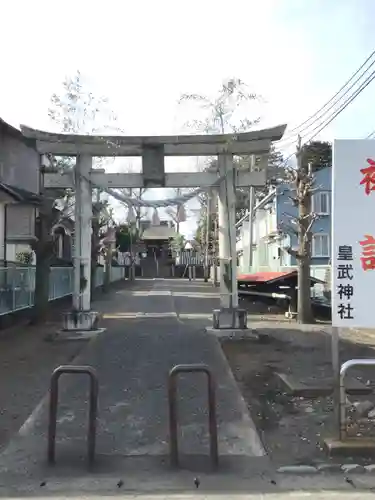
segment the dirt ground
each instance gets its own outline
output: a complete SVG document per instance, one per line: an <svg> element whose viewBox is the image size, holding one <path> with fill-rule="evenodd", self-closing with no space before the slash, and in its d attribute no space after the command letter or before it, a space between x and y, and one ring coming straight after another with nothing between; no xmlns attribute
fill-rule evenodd
<svg viewBox="0 0 375 500"><path fill-rule="evenodd" d="M321 396L313 398L294 397L289 394L276 375L276 372L287 374L295 380L315 386L332 376L331 363L331 335L318 330L305 332L294 328L278 328L278 321L272 321L265 322L264 327L256 330L263 336L261 341L245 340L228 340L222 342L222 346L267 451L276 465L307 464L311 465L328 462L329 458L323 447L323 437L333 437L335 426L331 396ZM375 334L370 331L348 331L342 332L340 344L340 362L355 358L375 358ZM375 368L362 370L354 370L349 373L354 378L371 388L375 383ZM365 427L351 426L349 432L353 435L375 432L373 422L366 419ZM348 400L352 403L358 402L362 405L368 402L375 404L375 395L357 396L349 395ZM354 407L348 406L348 417L356 420ZM355 457L355 463L362 461ZM332 460L343 462L340 458ZM349 463L353 458L344 460Z"/></svg>
<svg viewBox="0 0 375 500"><path fill-rule="evenodd" d="M13 434L17 432L48 390L50 375L55 367L69 362L75 357L85 344L85 342L51 342L45 340L47 334L55 332L61 325L60 314L56 312L56 320L39 327L33 327L26 325L19 325L0 332L0 450L6 445Z"/></svg>

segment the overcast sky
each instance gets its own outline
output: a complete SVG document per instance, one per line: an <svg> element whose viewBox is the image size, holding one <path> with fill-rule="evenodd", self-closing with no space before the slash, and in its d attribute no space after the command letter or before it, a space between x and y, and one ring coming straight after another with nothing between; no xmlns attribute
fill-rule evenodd
<svg viewBox="0 0 375 500"><path fill-rule="evenodd" d="M126 133L134 135L181 133L182 124L194 111L175 105L182 92L197 92L213 96L224 78L235 76L247 82L251 89L263 96L265 103L252 111L262 115L261 128L286 122L291 128L303 121L333 95L375 48L373 21L375 17L375 2L371 0L233 0L229 2L218 0L191 0L187 2L167 0L109 1L104 2L72 1L15 0L2 3L0 21L2 42L0 91L0 117L15 125L23 124L42 129L50 128L47 112L50 97L53 92L59 92L62 80L79 68L89 81L94 93L106 94L119 118L119 123ZM320 139L347 138L363 138L375 129L374 109L375 81L329 126L319 135ZM196 160L167 159L168 171L196 168ZM193 231L194 222L184 223L184 231L188 234Z"/></svg>

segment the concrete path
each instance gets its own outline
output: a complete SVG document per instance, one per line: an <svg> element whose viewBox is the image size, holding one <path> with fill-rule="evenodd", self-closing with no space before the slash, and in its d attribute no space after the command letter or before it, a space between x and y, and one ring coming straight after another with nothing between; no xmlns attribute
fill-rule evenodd
<svg viewBox="0 0 375 500"><path fill-rule="evenodd" d="M168 372L174 365L182 363L205 363L211 367L217 381L217 410L219 429L219 450L223 470L247 469L254 459L258 462L265 453L217 339L205 332L213 308L217 306L218 294L209 284L180 280L138 280L132 289L120 289L112 292L95 306L103 312L106 331L88 344L73 364L89 364L97 369L100 385L100 405L97 438L97 471L105 472L122 469L125 460L127 469L140 468L154 471L169 470L167 379ZM61 377L57 445L57 463L53 473L60 471L66 477L85 470L85 464L80 462L85 460L88 386L85 376L66 376ZM179 444L184 468L210 471L208 455L207 387L204 375L183 375L179 379ZM23 426L17 436L0 456L0 482L7 482L6 475L17 485L16 476L42 477L46 475L46 441L48 398L45 398Z"/></svg>
<svg viewBox="0 0 375 500"><path fill-rule="evenodd" d="M124 498L134 498L140 494L144 499L159 498L224 498L255 499L267 496L281 500L299 497L329 498L366 498L375 489L375 475L351 475L349 480L342 474L311 474L307 475L277 474L272 470L216 338L203 332L213 308L217 306L218 296L208 284L175 280L139 280L131 290L120 289L109 294L95 305L104 313L104 323L108 330L90 343L74 364L90 364L98 370L100 382L100 415L97 444L97 460L94 470L88 471L85 461L86 441L87 380L67 376L61 380L57 444L57 462L55 467L46 467L47 397L39 406L0 456L0 497L76 498L120 495ZM203 377L184 376L179 384L180 441L183 468L173 471L168 462L167 373L177 363L208 363L217 378L220 467L215 473L209 468L205 381ZM199 478L199 490L194 484Z"/></svg>

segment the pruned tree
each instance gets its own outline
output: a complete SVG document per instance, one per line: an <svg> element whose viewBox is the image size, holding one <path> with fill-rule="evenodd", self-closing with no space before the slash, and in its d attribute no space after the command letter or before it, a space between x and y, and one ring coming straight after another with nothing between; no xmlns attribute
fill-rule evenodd
<svg viewBox="0 0 375 500"><path fill-rule="evenodd" d="M296 168L290 168L286 169L291 187L289 199L297 210L297 215L286 214L289 218L290 224L286 223L282 228L288 233L297 237L298 244L298 248L287 247L286 251L296 258L298 267L297 316L298 322L304 324L314 323L311 302L310 271L311 263L311 250L312 230L314 223L318 217L312 210L312 195L315 189L315 176L314 176L311 163L306 162L305 156L306 150L301 145L301 140L299 137L296 154L297 160L297 164Z"/></svg>
<svg viewBox="0 0 375 500"><path fill-rule="evenodd" d="M116 125L117 118L109 106L107 97L96 96L91 92L89 87L84 81L79 70L74 76L66 78L63 82L61 92L52 94L48 113L50 118L60 131L67 133L99 133L111 130L120 130ZM44 200L39 208L36 224L36 238L33 247L36 257L35 299L32 322L39 322L45 319L48 309L50 263L54 254L55 240L52 229L57 224L65 217L70 216L74 213L74 194L72 190L59 191L51 190L45 191L42 184L41 193ZM74 168L74 158L60 157L56 158L50 157L51 166L61 171L68 171ZM105 160L97 159L95 165L103 166ZM93 223L93 227L97 228L98 224ZM94 243L94 248L98 247ZM97 259L93 259L94 264Z"/></svg>
<svg viewBox="0 0 375 500"><path fill-rule="evenodd" d="M312 198L314 194L320 187L316 185L315 173L321 169L332 166L332 145L328 142L315 141L302 145L299 137L296 153L297 163L296 169L281 162L282 171L280 176L274 180L276 184L287 182L290 186L290 199L293 206L297 208L297 215L283 213L288 218L288 222L283 223L281 229L292 237L297 239L297 248L286 247L286 251L297 259L298 270L298 292L297 296L298 308L298 322L307 324L314 321L311 305L310 273L311 269L311 246L314 223L320 216L312 211Z"/></svg>

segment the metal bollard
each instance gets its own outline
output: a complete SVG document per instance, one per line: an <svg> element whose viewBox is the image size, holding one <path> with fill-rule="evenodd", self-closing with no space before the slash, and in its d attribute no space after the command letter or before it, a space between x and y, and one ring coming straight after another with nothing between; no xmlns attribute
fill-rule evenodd
<svg viewBox="0 0 375 500"><path fill-rule="evenodd" d="M58 398L58 385L59 379L62 374L87 374L90 378L89 418L88 419L87 449L88 461L89 465L93 464L95 457L96 431L98 402L98 396L99 388L96 370L90 366L85 366L63 365L54 370L51 377L50 388L49 418L48 429L48 464L55 464L55 448L57 420Z"/></svg>
<svg viewBox="0 0 375 500"><path fill-rule="evenodd" d="M213 466L217 468L219 463L217 425L215 385L213 376L210 369L207 365L197 364L191 364L189 365L177 365L173 367L169 373L168 387L169 405L169 419L170 441L170 457L172 466L178 466L179 462L178 449L178 425L177 402L177 375L181 373L205 373L207 377L208 387L208 402L209 424L210 446L210 455Z"/></svg>

